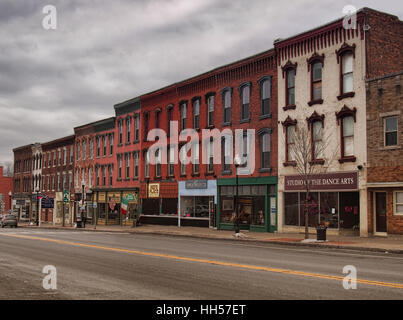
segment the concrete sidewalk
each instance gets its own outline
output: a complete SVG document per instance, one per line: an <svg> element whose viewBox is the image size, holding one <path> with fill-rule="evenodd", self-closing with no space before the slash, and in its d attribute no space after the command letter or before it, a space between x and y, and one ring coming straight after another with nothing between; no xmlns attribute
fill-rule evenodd
<svg viewBox="0 0 403 320"><path fill-rule="evenodd" d="M302 242L304 239L304 234L288 233L265 233L242 231L241 237L234 237L234 231L220 230L207 228L189 227L166 226L158 225L142 225L135 228L128 226L96 226L95 230L93 225L87 225L86 228L80 228L56 226L50 224L42 223L40 227L28 225L20 222L19 226L24 228L59 229L82 231L121 232L130 233L149 234L168 235L188 237L250 242L269 243L298 246L333 248L366 251L396 253L403 254L403 235L390 235L387 237L372 237L364 238L348 236L341 236L327 235L327 242L315 242L316 235L310 233L310 240L307 242Z"/></svg>

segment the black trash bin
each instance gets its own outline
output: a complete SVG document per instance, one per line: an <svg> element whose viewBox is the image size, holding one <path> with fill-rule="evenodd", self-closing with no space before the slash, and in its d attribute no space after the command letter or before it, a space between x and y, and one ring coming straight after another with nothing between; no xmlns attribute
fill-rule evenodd
<svg viewBox="0 0 403 320"><path fill-rule="evenodd" d="M320 241L326 241L326 231L327 227L325 226L319 226L315 229L317 229L317 240Z"/></svg>

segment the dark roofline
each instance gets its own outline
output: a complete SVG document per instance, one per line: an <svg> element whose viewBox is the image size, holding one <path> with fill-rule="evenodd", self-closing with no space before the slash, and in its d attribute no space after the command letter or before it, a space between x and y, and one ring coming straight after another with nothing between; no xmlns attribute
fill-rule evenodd
<svg viewBox="0 0 403 320"><path fill-rule="evenodd" d="M46 146L57 143L60 143L64 141L68 141L69 139L73 139L74 141L75 137L75 134L71 135L60 138L50 141L42 143L42 146Z"/></svg>
<svg viewBox="0 0 403 320"><path fill-rule="evenodd" d="M111 117L99 120L93 122L78 126L73 128L74 130L83 128L89 126L101 123L104 121L111 120L111 119L115 119L115 116L113 116Z"/></svg>
<svg viewBox="0 0 403 320"><path fill-rule="evenodd" d="M274 47L269 49L261 52L235 61L215 68L210 70L191 77L168 85L158 89L140 95L135 98L130 99L115 105L115 109L122 106L129 105L134 102L138 101L142 98L144 98L168 89L175 89L175 88L193 81L198 78L202 78L207 76L218 72L224 69L231 67L235 67L240 64L246 63L248 60L252 60L264 55L273 54L275 57L275 51Z"/></svg>
<svg viewBox="0 0 403 320"><path fill-rule="evenodd" d="M314 32L327 27L330 27L331 25L340 23L345 17L344 15L343 17L341 17L326 23L305 31L293 35L286 38L281 38L274 40L274 45L275 47L282 43L287 42L295 38L299 38L305 35L307 35ZM393 17L394 17L399 20L399 19L400 18L395 15L385 12L377 10L368 7L365 7L358 9L356 13L359 14L365 14L368 12L374 12L379 13Z"/></svg>
<svg viewBox="0 0 403 320"><path fill-rule="evenodd" d="M33 145L35 145L31 143L31 144L26 145L18 147L17 147L11 150L14 152L22 150L26 148L32 148Z"/></svg>

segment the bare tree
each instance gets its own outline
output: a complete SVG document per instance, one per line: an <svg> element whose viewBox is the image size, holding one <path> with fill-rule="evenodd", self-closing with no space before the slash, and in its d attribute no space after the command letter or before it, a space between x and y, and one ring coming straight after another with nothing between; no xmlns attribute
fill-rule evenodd
<svg viewBox="0 0 403 320"><path fill-rule="evenodd" d="M336 158L338 152L338 148L331 139L331 135L324 135L322 121L317 121L309 123L309 127L301 126L293 126L293 129L288 132L289 145L288 143L289 157L292 163L293 162L295 169L303 182L305 190L305 202L304 206L305 216L305 239L309 238L308 226L309 222L309 215L312 210L312 203L308 205L311 188L311 180L313 175L321 174L326 172L331 164Z"/></svg>
<svg viewBox="0 0 403 320"><path fill-rule="evenodd" d="M7 161L1 164L0 165L4 166L3 167L3 175L7 177L12 177L13 175L13 162L11 161Z"/></svg>

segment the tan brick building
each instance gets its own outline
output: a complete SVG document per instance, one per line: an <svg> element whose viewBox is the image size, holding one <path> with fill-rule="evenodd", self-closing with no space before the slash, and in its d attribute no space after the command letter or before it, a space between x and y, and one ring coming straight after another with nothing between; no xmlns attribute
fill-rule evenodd
<svg viewBox="0 0 403 320"><path fill-rule="evenodd" d="M403 75L403 71L384 76L368 79L366 84L367 100L367 105L368 177L367 181L368 193L368 227L370 232L376 235L397 234L403 234L403 119L403 106L401 102L401 85Z"/></svg>

